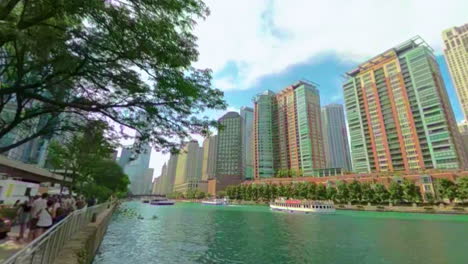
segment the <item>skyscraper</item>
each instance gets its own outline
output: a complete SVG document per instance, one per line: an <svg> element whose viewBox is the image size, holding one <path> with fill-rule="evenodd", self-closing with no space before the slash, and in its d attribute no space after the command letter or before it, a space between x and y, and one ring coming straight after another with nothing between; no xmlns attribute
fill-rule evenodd
<svg viewBox="0 0 468 264"><path fill-rule="evenodd" d="M254 99L254 117L253 140L254 149L253 147L254 160L253 164L254 168L254 178L265 178L274 177L278 158L277 135L277 110L275 94L269 90L257 95Z"/></svg>
<svg viewBox="0 0 468 264"><path fill-rule="evenodd" d="M443 31L442 36L444 43L444 53L453 82L464 114L464 118L467 119L468 113L468 23L459 27L454 27Z"/></svg>
<svg viewBox="0 0 468 264"><path fill-rule="evenodd" d="M164 194L168 194L173 192L174 186L175 177L177 168L178 160L178 155L176 154L171 154L168 162L167 169L167 179L166 184L164 187Z"/></svg>
<svg viewBox="0 0 468 264"><path fill-rule="evenodd" d="M240 111L240 115L242 119L242 171L244 179L253 179L253 150L251 146L252 144L253 122L253 109L249 107L241 107Z"/></svg>
<svg viewBox="0 0 468 264"><path fill-rule="evenodd" d="M241 116L236 112L228 112L219 119L218 122L222 127L218 132L217 160L216 165L216 169L217 191L224 189L227 185L240 183L242 176L242 139L241 126L242 128Z"/></svg>
<svg viewBox="0 0 468 264"><path fill-rule="evenodd" d="M203 156L203 149L199 147L198 142L196 141L190 141L181 151L181 152L178 156L174 185L174 191L185 193L187 190L196 188L200 179L201 181L201 172Z"/></svg>
<svg viewBox="0 0 468 264"><path fill-rule="evenodd" d="M440 72L431 49L421 38L417 37L391 49L363 63L353 70L347 73L349 77L343 86L351 144L353 170L359 172L414 171L433 168L440 169L450 169L465 168L466 159L461 140Z"/></svg>
<svg viewBox="0 0 468 264"><path fill-rule="evenodd" d="M276 95L270 91L258 95L254 100L255 105L254 132L254 174L256 178L274 177L277 170L284 169L293 172L297 176L316 176L317 169L325 168L325 156L323 144L319 91L312 82L300 81L282 90Z"/></svg>
<svg viewBox="0 0 468 264"><path fill-rule="evenodd" d="M130 182L130 191L134 194L146 194L152 191L147 186L151 186L153 169L149 169L149 165L151 153L151 147L148 145L144 145L140 153L134 153L131 147L124 147L122 150L121 156L118 163L123 169L124 173L128 175Z"/></svg>
<svg viewBox="0 0 468 264"><path fill-rule="evenodd" d="M276 97L278 109L279 153L279 168L293 170L299 177L299 172L305 176L314 176L314 170L325 168L325 157L322 134L320 99L319 91L313 83L304 81L300 81L282 90Z"/></svg>
<svg viewBox="0 0 468 264"><path fill-rule="evenodd" d="M331 168L343 168L351 172L351 160L349 150L347 131L343 105L339 104L330 104L322 107L322 126L326 159L326 167Z"/></svg>
<svg viewBox="0 0 468 264"><path fill-rule="evenodd" d="M219 136L215 135L206 138L203 143L203 156L202 175L201 179L205 181L209 179L211 179L215 178L216 174L216 167L217 153L218 137Z"/></svg>

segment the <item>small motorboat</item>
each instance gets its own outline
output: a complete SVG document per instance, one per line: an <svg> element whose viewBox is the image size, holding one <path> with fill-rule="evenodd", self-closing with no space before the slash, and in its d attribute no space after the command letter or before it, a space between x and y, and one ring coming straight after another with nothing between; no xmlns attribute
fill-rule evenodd
<svg viewBox="0 0 468 264"><path fill-rule="evenodd" d="M145 203L149 203L151 201L147 200L144 200L141 202Z"/></svg>
<svg viewBox="0 0 468 264"><path fill-rule="evenodd" d="M229 205L229 199L226 197L222 199L215 199L207 200L203 200L201 203L205 205Z"/></svg>
<svg viewBox="0 0 468 264"><path fill-rule="evenodd" d="M175 203L175 201L166 199L167 198L158 198L153 200L149 203L152 205L174 205Z"/></svg>

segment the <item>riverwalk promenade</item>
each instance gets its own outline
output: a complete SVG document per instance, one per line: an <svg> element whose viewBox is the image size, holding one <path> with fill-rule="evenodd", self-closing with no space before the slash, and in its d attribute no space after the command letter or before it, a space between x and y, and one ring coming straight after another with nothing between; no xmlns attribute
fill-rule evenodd
<svg viewBox="0 0 468 264"><path fill-rule="evenodd" d="M33 263L37 264L66 263L91 263L92 259L98 247L107 228L107 224L116 205L113 203L108 202L89 207L87 207L73 212L60 222L52 227L39 237L28 244L20 244L11 240L2 241L5 243L0 244L0 262L6 264L12 264ZM13 236L15 231L13 228ZM71 261L75 258L75 262Z"/></svg>

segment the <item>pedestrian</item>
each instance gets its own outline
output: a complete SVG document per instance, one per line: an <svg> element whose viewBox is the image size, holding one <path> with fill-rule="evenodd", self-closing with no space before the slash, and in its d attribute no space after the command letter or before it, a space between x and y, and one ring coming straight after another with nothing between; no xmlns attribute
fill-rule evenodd
<svg viewBox="0 0 468 264"><path fill-rule="evenodd" d="M19 235L17 238L18 242L24 238L24 234L27 227L31 219L31 204L32 200L31 197L28 201L24 201L19 207L17 212L17 216L19 227L20 228Z"/></svg>
<svg viewBox="0 0 468 264"><path fill-rule="evenodd" d="M31 213L30 228L30 238L33 239L37 238L40 232L41 231L37 229L37 224L39 220L39 215L42 211L42 210L47 208L47 204L48 194L44 192L41 196L32 203Z"/></svg>
<svg viewBox="0 0 468 264"><path fill-rule="evenodd" d="M38 233L37 238L41 235L48 229L53 225L53 218L55 217L53 211L54 202L52 200L48 200L50 201L47 201L47 206L39 212L37 225Z"/></svg>

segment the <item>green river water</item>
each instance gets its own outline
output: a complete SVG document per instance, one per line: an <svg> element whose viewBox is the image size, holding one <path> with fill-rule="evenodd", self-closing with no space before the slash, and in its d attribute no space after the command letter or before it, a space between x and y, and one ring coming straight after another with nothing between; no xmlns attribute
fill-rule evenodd
<svg viewBox="0 0 468 264"><path fill-rule="evenodd" d="M392 263L400 264L419 263L423 264L468 263L468 216L344 211L338 211L332 215L314 215L292 214L271 211L266 206L208 206L192 203L178 203L174 206L153 206L139 202L127 202L120 208L130 208L145 219L140 219L128 213L115 213L93 264L181 263L185 264L196 263L333 263L356 264L368 263L375 264Z"/></svg>

